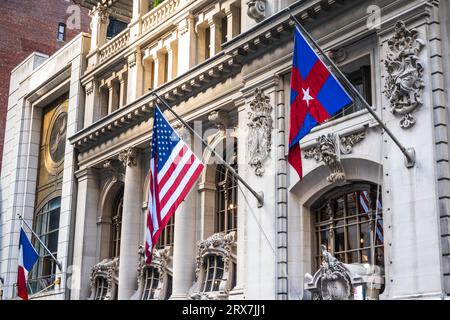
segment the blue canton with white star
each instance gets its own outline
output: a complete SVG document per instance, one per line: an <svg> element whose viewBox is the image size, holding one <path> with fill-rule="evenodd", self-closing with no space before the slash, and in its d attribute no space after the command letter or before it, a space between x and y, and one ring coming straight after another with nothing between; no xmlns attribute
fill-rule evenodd
<svg viewBox="0 0 450 320"><path fill-rule="evenodd" d="M174 148L180 140L180 138L176 132L171 126L166 119L159 108L160 107L155 107L154 118L153 132L152 143L152 150L151 152L152 158L158 158L157 168L159 172L163 168L171 153Z"/></svg>

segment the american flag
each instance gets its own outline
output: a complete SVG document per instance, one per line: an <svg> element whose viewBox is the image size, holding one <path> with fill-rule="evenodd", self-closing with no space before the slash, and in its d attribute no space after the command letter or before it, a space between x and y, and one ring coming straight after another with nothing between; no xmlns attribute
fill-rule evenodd
<svg viewBox="0 0 450 320"><path fill-rule="evenodd" d="M377 212L376 239L376 245L381 245L384 243L383 226L383 219L381 214L382 206L380 201L378 198L377 203ZM362 191L360 194L360 206L362 213L366 215L367 219L368 219L372 218L368 215L372 212L372 202L370 198L370 193L367 191Z"/></svg>
<svg viewBox="0 0 450 320"><path fill-rule="evenodd" d="M154 247L158 240L160 234L176 210L179 205L185 198L204 168L203 164L183 141L177 133L170 125L158 107L156 107L154 114L153 134L151 151L149 191L147 217L146 242L146 263L150 264L152 260L152 252Z"/></svg>

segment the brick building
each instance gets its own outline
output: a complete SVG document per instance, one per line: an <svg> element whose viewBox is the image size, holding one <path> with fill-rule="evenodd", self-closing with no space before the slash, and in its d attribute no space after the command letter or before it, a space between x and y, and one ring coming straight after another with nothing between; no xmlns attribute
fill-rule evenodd
<svg viewBox="0 0 450 320"><path fill-rule="evenodd" d="M88 9L75 5L76 1L68 0L40 0L37 6L35 1L25 0L1 0L0 5L0 45L0 150L3 150L3 145L8 97L11 71L22 61L33 52L39 52L49 56L61 48L74 37L82 31L89 32L89 24ZM74 20L77 16L81 17L80 21ZM2 153L0 153L0 165L2 158Z"/></svg>

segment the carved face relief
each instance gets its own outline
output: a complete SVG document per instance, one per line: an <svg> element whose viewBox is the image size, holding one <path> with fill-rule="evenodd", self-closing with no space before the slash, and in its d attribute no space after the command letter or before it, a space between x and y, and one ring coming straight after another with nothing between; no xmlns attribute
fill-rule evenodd
<svg viewBox="0 0 450 320"><path fill-rule="evenodd" d="M417 108L423 104L422 99L422 93L424 86L423 76L424 74L424 67L422 62L418 56L424 47L424 41L418 38L418 32L415 30L410 30L406 29L405 23L401 21L396 24L395 29L396 33L388 42L389 51L385 63L385 67L387 72L387 76L384 93L389 100L392 113L402 116L400 123L401 128L411 128L416 122L412 114Z"/></svg>

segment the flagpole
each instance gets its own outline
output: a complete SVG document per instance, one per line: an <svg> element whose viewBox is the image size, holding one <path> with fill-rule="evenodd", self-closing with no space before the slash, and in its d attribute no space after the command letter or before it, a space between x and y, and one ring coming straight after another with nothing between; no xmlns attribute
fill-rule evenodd
<svg viewBox="0 0 450 320"><path fill-rule="evenodd" d="M363 104L364 106L380 125L383 129L390 137L393 141L399 148L406 158L405 164L407 168L411 168L415 166L415 152L414 148L410 148L406 149L393 134L382 121L381 119L368 103L362 95L353 85L344 74L328 56L310 34L292 14L290 14L290 18L293 20L296 25L309 40L319 51L323 57L351 90L356 96Z"/></svg>
<svg viewBox="0 0 450 320"><path fill-rule="evenodd" d="M59 270L62 271L62 266L61 264L55 257L52 253L42 241L28 224L18 212L18 214L19 220L24 224L35 237L43 247L49 254L53 260L54 260L57 265Z"/></svg>
<svg viewBox="0 0 450 320"><path fill-rule="evenodd" d="M253 195L257 199L259 208L263 207L264 203L264 196L262 192L259 193L252 189L248 183L242 178L238 174L215 150L209 146L209 144L186 122L174 111L170 105L155 92L153 90L152 94L160 101L161 101L170 112L186 127L199 139L200 139L205 147L214 154L216 158L218 158L227 169L241 182Z"/></svg>

